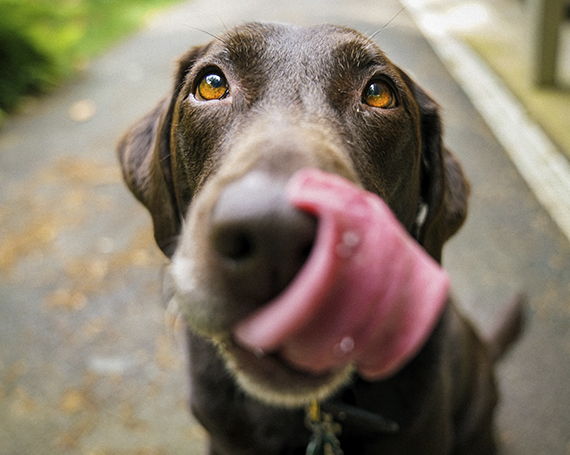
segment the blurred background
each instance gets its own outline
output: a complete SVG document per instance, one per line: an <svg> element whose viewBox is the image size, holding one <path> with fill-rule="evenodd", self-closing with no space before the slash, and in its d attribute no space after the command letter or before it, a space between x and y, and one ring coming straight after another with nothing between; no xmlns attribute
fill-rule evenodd
<svg viewBox="0 0 570 455"><path fill-rule="evenodd" d="M442 107L446 143L458 155L473 185L470 212L466 225L444 250L443 263L452 276L453 292L463 310L482 328L492 323L510 297L520 291L528 296L528 323L523 337L498 368L502 400L498 412L498 436L506 455L570 455L570 165L570 36L569 3L565 0L304 0L0 0L0 455L43 454L98 455L203 454L206 436L186 409L188 389L183 341L178 328L165 323L160 284L166 260L154 244L150 217L124 187L115 156L115 146L122 133L169 92L176 58L191 46L206 42L229 27L250 20L274 20L304 25L326 22L349 26L371 36L391 58L429 91Z"/></svg>

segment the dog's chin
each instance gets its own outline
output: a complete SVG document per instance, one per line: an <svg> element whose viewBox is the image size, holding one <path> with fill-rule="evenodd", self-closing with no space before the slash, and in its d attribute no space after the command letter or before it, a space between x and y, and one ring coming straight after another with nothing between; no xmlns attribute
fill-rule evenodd
<svg viewBox="0 0 570 455"><path fill-rule="evenodd" d="M239 346L231 338L215 339L216 345L228 368L239 386L248 394L269 405L291 408L303 407L309 404L314 400L323 400L333 394L352 380L354 368L351 364L337 370L320 374L314 374L298 370L289 365L276 354L253 353Z"/></svg>

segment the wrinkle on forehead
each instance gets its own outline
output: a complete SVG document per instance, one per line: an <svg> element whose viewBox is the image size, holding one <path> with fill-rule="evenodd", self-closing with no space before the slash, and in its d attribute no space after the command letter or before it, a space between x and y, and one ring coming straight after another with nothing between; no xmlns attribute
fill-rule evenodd
<svg viewBox="0 0 570 455"><path fill-rule="evenodd" d="M286 67L295 63L313 67L310 63L318 62L323 63L332 57L343 56L345 61L353 67L360 68L386 60L384 54L372 41L355 31L338 26L325 24L307 28L294 26L288 26L272 23L250 24L221 36L218 43L224 46L220 51L224 58L241 66L256 67L260 62Z"/></svg>
<svg viewBox="0 0 570 455"><path fill-rule="evenodd" d="M387 60L384 55L374 43L356 31L333 25L320 25L308 28L269 23L248 25L223 35L214 45L213 54L222 61L226 61L238 75L241 84L247 88L246 93L251 106L257 99L263 99L264 103L273 102L322 106L330 90L327 86L336 85L343 81L342 86L352 86L350 82L361 69Z"/></svg>
<svg viewBox="0 0 570 455"><path fill-rule="evenodd" d="M342 67L351 68L355 70L363 70L373 66L385 66L388 61L386 55L374 43L360 39L343 42L337 46L333 53L337 63Z"/></svg>

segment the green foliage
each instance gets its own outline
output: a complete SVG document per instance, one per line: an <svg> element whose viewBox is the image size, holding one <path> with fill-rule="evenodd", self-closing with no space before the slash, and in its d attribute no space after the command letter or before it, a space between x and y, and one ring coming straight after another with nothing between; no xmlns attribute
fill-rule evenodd
<svg viewBox="0 0 570 455"><path fill-rule="evenodd" d="M34 94L49 90L62 79L69 76L86 61L99 53L143 23L148 13L166 5L174 3L181 0L0 0L0 122L3 112L14 107L23 95Z"/></svg>

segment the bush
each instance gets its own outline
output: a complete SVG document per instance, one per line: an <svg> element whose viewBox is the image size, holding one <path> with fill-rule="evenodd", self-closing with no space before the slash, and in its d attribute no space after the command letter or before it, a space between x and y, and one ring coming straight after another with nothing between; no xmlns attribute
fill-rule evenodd
<svg viewBox="0 0 570 455"><path fill-rule="evenodd" d="M22 96L44 92L52 88L64 78L69 76L88 59L96 55L143 23L148 13L160 7L181 0L0 0L0 121L3 111L8 111L14 108Z"/></svg>
<svg viewBox="0 0 570 455"><path fill-rule="evenodd" d="M46 20L52 19L49 9L39 3L0 0L0 109L5 110L12 108L23 94L32 93L44 90L57 78L59 72L55 58L44 46L40 39L40 28L45 28ZM44 42L48 41L44 38Z"/></svg>

